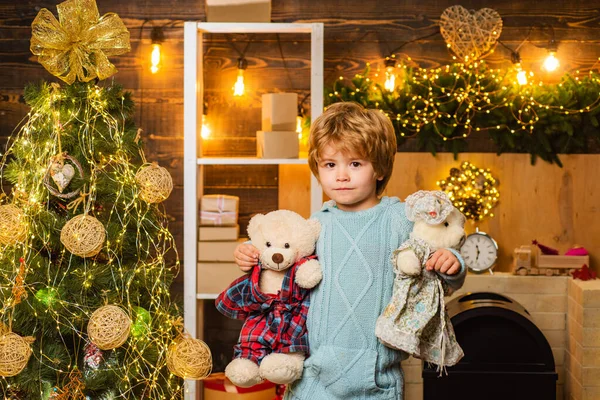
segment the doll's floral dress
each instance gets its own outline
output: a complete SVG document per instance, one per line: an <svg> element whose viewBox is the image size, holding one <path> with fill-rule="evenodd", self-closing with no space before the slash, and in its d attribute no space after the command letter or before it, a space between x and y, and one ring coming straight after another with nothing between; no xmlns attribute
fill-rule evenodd
<svg viewBox="0 0 600 400"><path fill-rule="evenodd" d="M396 275L394 283L392 298L382 314L378 319L376 325L376 334L382 343L389 347L401 350L415 357L434 364L441 368L454 365L463 357L463 352L456 339L454 331L445 309L444 294L448 290L447 285L434 271L427 271L424 266L431 253L429 245L423 240L412 238L402 244L393 254L393 263ZM396 258L400 252L407 249L412 250L417 256L423 266L421 274L416 276L408 276L396 269Z"/></svg>

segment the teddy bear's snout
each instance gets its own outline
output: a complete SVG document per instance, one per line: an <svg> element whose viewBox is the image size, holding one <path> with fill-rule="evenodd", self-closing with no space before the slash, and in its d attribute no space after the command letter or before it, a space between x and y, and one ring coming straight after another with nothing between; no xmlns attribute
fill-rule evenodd
<svg viewBox="0 0 600 400"><path fill-rule="evenodd" d="M282 254L280 253L274 253L272 256L272 261L277 264L279 264L283 262L284 258Z"/></svg>

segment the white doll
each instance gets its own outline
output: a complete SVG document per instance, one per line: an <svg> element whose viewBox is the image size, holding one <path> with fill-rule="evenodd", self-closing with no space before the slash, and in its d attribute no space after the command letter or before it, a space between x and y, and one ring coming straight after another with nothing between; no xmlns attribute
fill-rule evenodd
<svg viewBox="0 0 600 400"><path fill-rule="evenodd" d="M380 341L387 346L404 351L417 358L436 364L441 370L446 366L453 366L463 357L463 352L456 339L452 325L445 309L444 295L449 293L450 289L435 271L429 271L425 269L426 260L439 248L458 248L465 239L464 224L466 219L452 204L445 193L440 191L420 191L406 198L405 212L408 220L415 222L409 239L400 246L393 254L393 264L396 275L392 297L387 307L377 321L376 334Z"/></svg>

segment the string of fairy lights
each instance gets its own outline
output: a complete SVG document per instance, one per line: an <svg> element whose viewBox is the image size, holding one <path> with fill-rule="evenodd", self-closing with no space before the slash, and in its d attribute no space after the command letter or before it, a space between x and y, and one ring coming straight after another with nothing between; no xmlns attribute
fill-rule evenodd
<svg viewBox="0 0 600 400"><path fill-rule="evenodd" d="M484 61L460 62L453 56L454 63L436 68L408 67L412 62L410 56L399 62L394 52L412 41L408 41L385 58L373 72L368 62L365 72L350 79L340 76L327 91L327 104L343 101L355 101L367 107L381 110L392 122L400 139L422 138L424 130L433 133L443 142L462 141L474 133L486 130L498 144L500 138L508 142L528 141L530 147L525 149L536 156L530 145L537 140L546 153L542 157L547 161L560 163L545 135L559 133L566 137L565 143L575 140L585 144L585 138L574 138L578 134L570 121L581 123L581 116L587 116L589 126L599 126L595 115L600 109L600 76L591 69L585 74L566 74L558 84L547 84L522 68L519 50L527 38L514 50L498 41L511 52L512 68L504 69L489 68ZM477 222L494 215L492 211L499 201L498 182L489 169L479 168L465 161L459 168L452 168L447 178L437 182L438 186L448 194L454 204L467 218ZM556 42L552 36L543 68L548 72L554 72L559 64L556 54ZM423 146L435 153L435 144L431 147ZM459 147L453 147L455 154Z"/></svg>
<svg viewBox="0 0 600 400"><path fill-rule="evenodd" d="M600 141L600 133L585 126L598 126L596 114L600 108L600 78L593 65L585 74L577 71L563 75L558 83L546 83L531 71L526 71L521 62L520 48L530 39L533 26L524 40L514 50L500 41L494 41L509 50L512 67L491 69L484 60L471 59L464 63L456 56L452 56L452 63L439 67L427 68L417 67L409 55L400 57L399 51L409 44L421 41L439 33L439 31L406 42L372 65L367 63L364 72L350 77L341 76L325 89L327 105L341 101L355 101L366 107L380 110L393 122L400 145L406 139L417 138L420 147L434 152L441 147L458 154L467 146L465 140L474 133L486 132L494 142L500 153L508 150L532 153L532 163L538 156L546 161L561 164L557 152L585 151L590 140ZM547 48L548 54L541 66L548 74L554 73L560 64L556 55L558 44L551 29L551 38L546 46L539 46L530 40L531 45ZM485 55L494 53L493 45Z"/></svg>
<svg viewBox="0 0 600 400"><path fill-rule="evenodd" d="M412 69L410 74L405 64L395 65L404 72L396 75L395 81L402 84L395 87L396 92L386 93L378 79L378 73L374 73L374 80L369 74L371 65L367 64L367 73L357 75L351 80L340 75L329 94L329 103L349 100L362 101L364 92L371 96L371 104L382 111L399 129L399 136L408 138L414 137L426 126L430 125L444 141L466 138L474 132L485 130L507 130L513 134L518 130L531 133L540 119L539 112L549 110L556 114L567 115L586 113L597 109L600 104L600 91L596 91L596 97L582 108L571 108L553 104L555 99L546 95L554 90L554 86L561 88L566 83L562 82L555 85L546 85L541 81L535 82L531 80L525 85L511 84L513 73L499 69L488 69L484 62L475 62L471 64L454 64L430 69L420 68ZM489 114L498 108L507 109L517 127L504 123L491 126L477 126L473 123L478 115ZM383 96L398 96L403 84L410 85L410 89L403 93L406 99L403 112L396 112L389 107ZM588 85L592 91L599 86L600 79L591 69L586 77L574 76L574 80L577 85ZM463 128L461 135L449 136L442 133L439 126ZM444 111L444 107L457 102L456 111L452 113ZM341 85L349 89L346 96L342 95ZM409 76L408 80L402 82L398 77ZM425 92L426 94L413 94L413 92ZM446 85L441 83L451 81Z"/></svg>
<svg viewBox="0 0 600 400"><path fill-rule="evenodd" d="M461 163L460 168L450 168L450 175L446 178L435 183L440 189L447 193L454 206L464 214L466 218L475 222L479 222L486 218L490 218L494 217L492 210L499 201L499 193L497 187L498 182L489 169L480 168L469 162L467 161Z"/></svg>

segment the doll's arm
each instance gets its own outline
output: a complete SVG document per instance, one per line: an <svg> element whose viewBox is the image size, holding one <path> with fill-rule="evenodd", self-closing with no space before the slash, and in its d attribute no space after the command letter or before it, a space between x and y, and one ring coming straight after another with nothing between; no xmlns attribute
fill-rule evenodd
<svg viewBox="0 0 600 400"><path fill-rule="evenodd" d="M396 272L408 276L416 276L420 274L422 269L421 263L416 253L410 248L406 248L402 250L397 250L394 252L395 268Z"/></svg>

